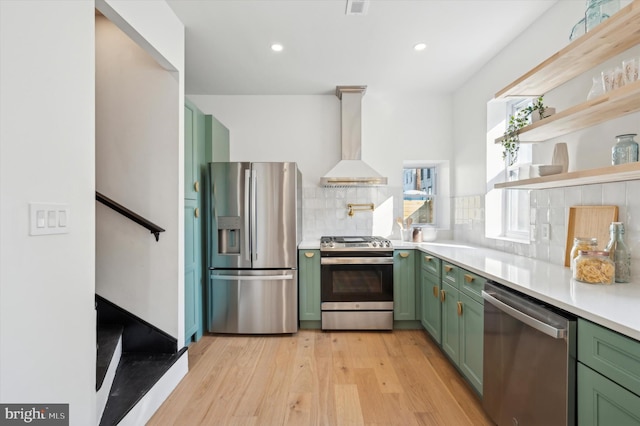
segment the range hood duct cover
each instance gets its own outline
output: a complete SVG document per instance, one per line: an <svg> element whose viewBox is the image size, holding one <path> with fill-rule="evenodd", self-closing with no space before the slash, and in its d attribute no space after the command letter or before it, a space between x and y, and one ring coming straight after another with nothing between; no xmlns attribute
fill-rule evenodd
<svg viewBox="0 0 640 426"><path fill-rule="evenodd" d="M362 98L366 90L366 86L337 86L336 95L341 101L341 125L342 159L339 163L322 177L320 182L323 187L348 187L381 186L387 185L387 178L382 176L361 159L361 150L362 140L361 136Z"/></svg>

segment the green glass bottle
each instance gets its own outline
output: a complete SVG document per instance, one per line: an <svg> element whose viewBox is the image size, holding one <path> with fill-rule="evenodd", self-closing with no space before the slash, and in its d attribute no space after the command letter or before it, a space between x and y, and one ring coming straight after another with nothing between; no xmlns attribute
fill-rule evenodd
<svg viewBox="0 0 640 426"><path fill-rule="evenodd" d="M613 260L615 265L615 282L622 283L627 283L631 281L631 261L630 252L624 241L624 224L621 222L612 222L610 226L610 240L606 248Z"/></svg>

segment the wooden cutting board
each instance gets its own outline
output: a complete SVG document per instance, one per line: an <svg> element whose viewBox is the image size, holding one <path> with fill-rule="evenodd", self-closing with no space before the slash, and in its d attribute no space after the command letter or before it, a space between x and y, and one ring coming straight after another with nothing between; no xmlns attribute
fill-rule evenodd
<svg viewBox="0 0 640 426"><path fill-rule="evenodd" d="M598 241L598 249L603 250L606 246L609 240L609 229L611 222L618 221L618 206L608 205L602 206L576 206L570 207L567 225L567 235L565 257L565 266L570 266L570 255L573 244L574 237L582 237L586 238L595 237Z"/></svg>

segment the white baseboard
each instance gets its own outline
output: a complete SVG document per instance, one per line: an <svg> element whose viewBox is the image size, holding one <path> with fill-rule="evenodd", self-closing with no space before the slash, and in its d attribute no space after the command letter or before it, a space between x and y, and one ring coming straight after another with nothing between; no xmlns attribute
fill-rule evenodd
<svg viewBox="0 0 640 426"><path fill-rule="evenodd" d="M188 371L188 351L185 351L182 355L173 365L134 407L129 412L118 424L120 426L138 426L146 424L161 405L176 387Z"/></svg>
<svg viewBox="0 0 640 426"><path fill-rule="evenodd" d="M122 350L122 336L121 334L111 359L101 388L96 393L96 425L99 425L101 419L105 409L110 392L116 373L117 368L121 358Z"/></svg>

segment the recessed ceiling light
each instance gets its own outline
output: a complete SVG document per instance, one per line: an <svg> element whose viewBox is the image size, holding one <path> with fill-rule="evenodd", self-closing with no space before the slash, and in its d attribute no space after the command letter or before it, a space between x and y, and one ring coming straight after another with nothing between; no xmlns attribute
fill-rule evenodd
<svg viewBox="0 0 640 426"><path fill-rule="evenodd" d="M271 45L271 49L276 52L281 52L283 49L283 45L282 45L278 43L275 43Z"/></svg>
<svg viewBox="0 0 640 426"><path fill-rule="evenodd" d="M417 51L421 51L426 49L427 45L426 43L419 43L415 45L414 46L414 50Z"/></svg>

